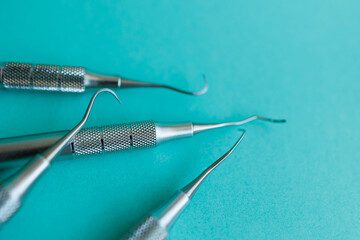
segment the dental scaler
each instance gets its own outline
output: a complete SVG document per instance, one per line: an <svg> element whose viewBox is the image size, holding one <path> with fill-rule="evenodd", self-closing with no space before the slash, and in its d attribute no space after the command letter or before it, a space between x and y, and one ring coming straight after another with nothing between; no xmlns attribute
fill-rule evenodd
<svg viewBox="0 0 360 240"><path fill-rule="evenodd" d="M241 141L244 137L245 131L241 129L242 134L238 140L232 148L226 153L211 165L195 179L176 193L174 195L169 201L165 203L147 216L132 232L127 235L123 237L123 239L130 240L163 240L167 238L170 229L175 221L187 206L190 202L194 195L196 191L207 176L222 162L231 154Z"/></svg>
<svg viewBox="0 0 360 240"><path fill-rule="evenodd" d="M88 118L95 100L99 93L104 92L109 92L120 102L116 94L111 89L101 89L95 93L90 102L83 118L73 129L53 144L43 152L37 155L18 171L4 181L0 183L0 226L14 215L22 204L22 200L31 187L43 173L47 169L48 169L51 163L59 154L62 150L71 140L75 134L79 132L86 122Z"/></svg>
<svg viewBox="0 0 360 240"><path fill-rule="evenodd" d="M14 63L8 62L4 66L0 64L0 84L7 88L53 91L66 92L84 92L86 88L98 87L117 88L137 88L141 87L164 88L189 95L199 95L203 94L207 91L208 87L206 78L204 76L205 86L201 90L193 92L183 90L166 85L138 81L127 79L117 76L104 75L92 73L81 67L58 66L54 65L27 64L21 63Z"/></svg>
<svg viewBox="0 0 360 240"><path fill-rule="evenodd" d="M84 129L74 136L73 140L64 148L62 154L71 154L75 157L79 156L119 151L154 147L162 143L172 140L187 137L191 137L196 134L210 130L230 126L239 126L257 119L277 123L285 122L285 120L276 120L259 116L253 116L241 121L213 124L191 123L193 122L181 123L165 123L150 121L137 122L126 124L122 124L99 127L92 127ZM0 162L13 163L17 161L13 161L14 160L34 155L45 150L68 132L66 131L60 131L48 133L38 134L0 139Z"/></svg>

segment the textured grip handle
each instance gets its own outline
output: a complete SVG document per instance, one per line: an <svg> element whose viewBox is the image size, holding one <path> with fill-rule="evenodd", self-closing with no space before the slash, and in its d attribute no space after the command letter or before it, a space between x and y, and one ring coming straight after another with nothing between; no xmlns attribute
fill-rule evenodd
<svg viewBox="0 0 360 240"><path fill-rule="evenodd" d="M9 219L18 209L21 205L21 201L20 203L19 199L14 199L4 188L0 187L0 225L1 225Z"/></svg>
<svg viewBox="0 0 360 240"><path fill-rule="evenodd" d="M155 123L152 121L144 121L142 122L138 122L127 124L123 124L101 127L89 128L81 130L74 138L72 144L73 153L77 156L82 155L87 155L99 153L145 148L156 147L156 134Z"/></svg>
<svg viewBox="0 0 360 240"><path fill-rule="evenodd" d="M83 92L85 89L84 83L85 79L85 68L74 67L47 65L40 65L16 63L6 63L2 70L2 75L0 78L2 81L5 88L31 89L40 90L56 91L69 92Z"/></svg>
<svg viewBox="0 0 360 240"><path fill-rule="evenodd" d="M168 233L158 222L154 217L149 216L139 225L137 226L133 232L123 237L124 240L163 240L167 238L168 234Z"/></svg>

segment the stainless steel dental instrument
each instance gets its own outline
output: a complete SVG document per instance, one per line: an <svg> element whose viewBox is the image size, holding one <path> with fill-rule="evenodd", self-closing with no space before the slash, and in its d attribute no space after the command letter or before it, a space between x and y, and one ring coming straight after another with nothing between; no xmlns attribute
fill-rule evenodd
<svg viewBox="0 0 360 240"><path fill-rule="evenodd" d="M6 88L55 91L66 92L84 92L86 88L97 87L124 88L137 88L141 87L164 88L190 95L200 95L205 93L208 88L208 84L204 75L205 85L201 90L193 92L183 90L166 85L137 81L115 76L103 75L92 73L81 67L76 67L49 65L15 63L9 62L4 65L0 64L0 83Z"/></svg>
<svg viewBox="0 0 360 240"><path fill-rule="evenodd" d="M278 123L286 120L276 120L259 116L253 116L241 121L215 124L207 124L187 122L185 123L164 123L151 121L147 121L98 127L93 127L85 129L76 134L71 143L67 145L62 153L65 154L71 154L75 157L83 155L88 155L93 154L153 147L170 140L186 137L190 137L201 132L213 129L229 126L236 126L244 124L257 119ZM9 164L9 160L14 160L26 157L43 151L67 133L67 131L54 132L32 135L8 138L0 139L0 162Z"/></svg>
<svg viewBox="0 0 360 240"><path fill-rule="evenodd" d="M54 159L80 130L83 127L87 120L94 102L99 93L104 92L109 92L120 102L116 94L111 89L101 89L95 93L90 102L83 118L78 125L57 141L42 153L37 155L23 167L8 179L1 183L0 188L0 225L7 221L18 209L21 205L22 198L34 183L49 166Z"/></svg>
<svg viewBox="0 0 360 240"><path fill-rule="evenodd" d="M171 199L151 213L136 227L133 231L123 238L129 240L162 240L167 238L170 229L175 221L190 202L194 195L196 191L207 176L223 161L231 154L241 141L244 137L245 131L241 129L242 135L231 149L211 165L203 172L196 178L191 182L180 190L175 193Z"/></svg>

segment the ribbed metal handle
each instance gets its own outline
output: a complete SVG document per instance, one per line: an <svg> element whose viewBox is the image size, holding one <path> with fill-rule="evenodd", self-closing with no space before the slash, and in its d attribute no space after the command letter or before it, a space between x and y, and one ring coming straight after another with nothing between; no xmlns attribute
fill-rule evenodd
<svg viewBox="0 0 360 240"><path fill-rule="evenodd" d="M163 240L167 238L168 234L168 232L162 227L160 225L157 220L153 217L149 215L142 223L137 226L133 232L125 236L121 239L128 240Z"/></svg>
<svg viewBox="0 0 360 240"><path fill-rule="evenodd" d="M51 65L28 64L16 63L7 63L5 65L0 73L0 78L5 88L31 89L42 90L68 92L83 92L85 89L84 83L85 79L85 69L78 67L59 66Z"/></svg>
<svg viewBox="0 0 360 240"><path fill-rule="evenodd" d="M158 143L157 130L153 121L144 121L138 122L98 127L86 128L76 134L69 145L65 147L62 154L73 154L74 157L85 155L98 154L109 152L155 147ZM59 131L50 133L38 134L26 136L22 136L10 138L0 139L0 163L11 163L15 159L20 159L42 153L67 133L67 131Z"/></svg>
<svg viewBox="0 0 360 240"><path fill-rule="evenodd" d="M152 121L145 121L141 122L137 122L128 124L123 124L100 127L90 128L84 129L75 136L72 142L72 151L76 156L83 155L87 155L99 153L145 148L154 147L156 146L156 134L155 123Z"/></svg>
<svg viewBox="0 0 360 240"><path fill-rule="evenodd" d="M14 199L4 188L0 187L0 225L7 221L17 210L20 207L21 203L18 199Z"/></svg>

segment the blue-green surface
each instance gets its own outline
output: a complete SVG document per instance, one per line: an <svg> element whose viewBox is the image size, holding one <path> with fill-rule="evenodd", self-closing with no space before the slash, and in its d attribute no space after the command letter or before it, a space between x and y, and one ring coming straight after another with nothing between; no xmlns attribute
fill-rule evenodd
<svg viewBox="0 0 360 240"><path fill-rule="evenodd" d="M74 1L1 1L0 6L0 61L11 61L82 66L95 71L172 85L188 89L197 89L202 87L201 75L205 73L210 81L208 94L198 97L187 96L165 90L136 89L117 91L124 104L119 106L110 95L101 96L96 103L87 126L101 125L142 120L216 122L242 119L254 114L288 119L284 125L258 122L246 125L247 135L236 151L207 179L170 233L171 239L360 239L360 110L360 2L355 0L299 1ZM199 135L191 139L181 140L143 151L118 153L71 161L56 162L30 192L20 210L0 231L0 239L116 239L143 216L170 196L226 151L240 134L233 127ZM63 94L4 90L0 88L0 137L4 137L71 128L81 119L93 91L82 94Z"/></svg>

